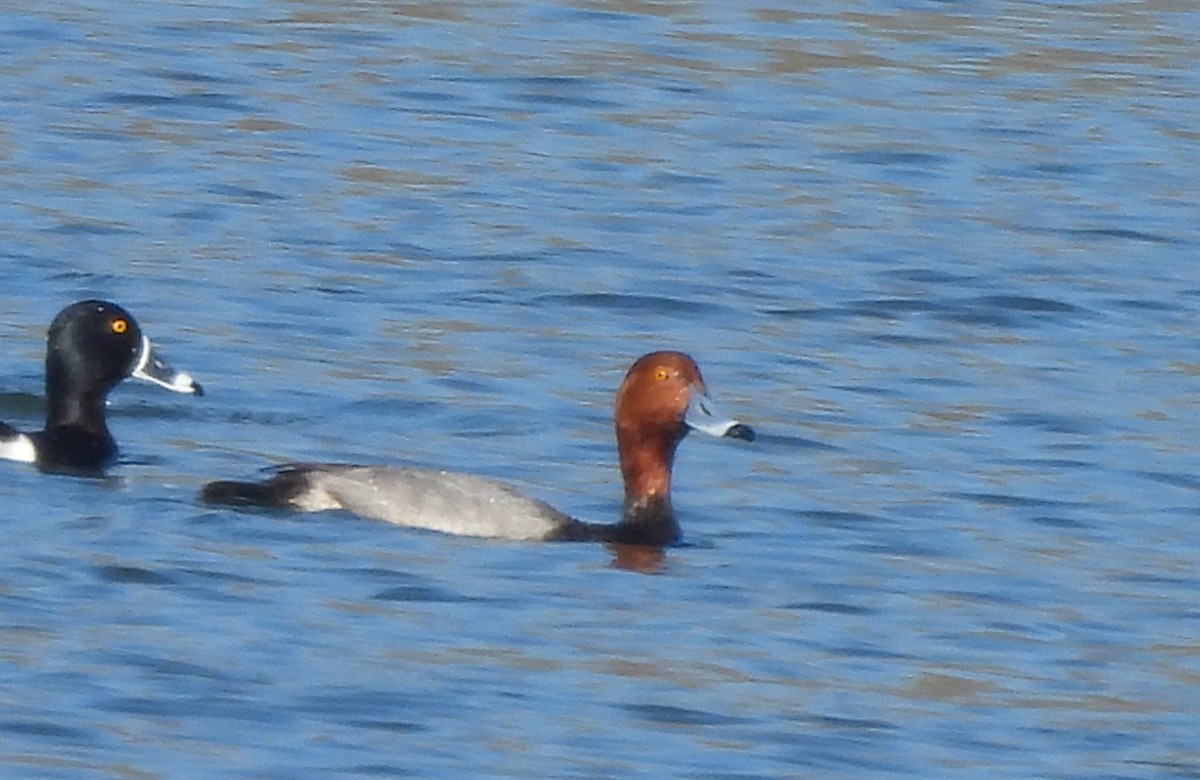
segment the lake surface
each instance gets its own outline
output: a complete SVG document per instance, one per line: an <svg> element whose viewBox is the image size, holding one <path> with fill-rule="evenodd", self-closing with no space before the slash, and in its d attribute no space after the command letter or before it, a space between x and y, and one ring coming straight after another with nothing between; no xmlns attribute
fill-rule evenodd
<svg viewBox="0 0 1200 780"><path fill-rule="evenodd" d="M48 1L0 16L0 262L4 263L0 419L31 429L40 423L44 328L66 302L97 295L126 304L170 361L206 385L198 400L131 382L112 394L110 418L123 458L104 481L45 475L4 463L0 584L0 774L7 778L689 778L711 780L793 777L1200 778L1200 206L1200 11L1189 3L733 3L613 1L85 3ZM423 464L501 477L581 518L616 519L621 498L610 424L611 395L635 356L662 347L693 353L722 408L760 431L756 443L688 439L677 462L675 503L687 542L641 570L599 546L518 544L450 538L329 514L236 513L198 505L195 492L206 479L246 477L284 459Z"/></svg>

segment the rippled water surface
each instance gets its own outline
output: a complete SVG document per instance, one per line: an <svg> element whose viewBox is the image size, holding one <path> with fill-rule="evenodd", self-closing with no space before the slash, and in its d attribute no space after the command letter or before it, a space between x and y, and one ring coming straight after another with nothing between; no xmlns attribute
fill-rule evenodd
<svg viewBox="0 0 1200 780"><path fill-rule="evenodd" d="M1200 777L1200 366L1197 184L1200 179L1200 12L1187 3L814 3L594 2L312 3L40 3L0 16L0 260L4 267L0 418L29 429L39 424L45 325L67 301L97 295L124 302L174 364L195 374L210 392L197 400L131 382L110 399L123 462L103 481L43 475L17 463L2 464L4 544L0 554L0 760L4 777L139 778L463 777L692 778L860 777L1097 778ZM687 539L646 574L599 546L496 543L424 534L335 514L298 516L207 509L194 500L199 485L291 459L428 464L502 477L582 518L615 519L621 501L609 420L612 393L633 357L659 347L692 352L724 409L761 431L756 443L687 440L677 461L676 505Z"/></svg>

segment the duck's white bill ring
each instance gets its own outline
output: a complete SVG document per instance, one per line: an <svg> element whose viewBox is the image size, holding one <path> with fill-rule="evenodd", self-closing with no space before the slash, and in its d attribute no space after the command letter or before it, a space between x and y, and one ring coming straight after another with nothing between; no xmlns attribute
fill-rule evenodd
<svg viewBox="0 0 1200 780"><path fill-rule="evenodd" d="M188 394L203 395L203 389L188 373L176 370L156 355L149 339L143 334L136 365L130 376L161 386L171 391Z"/></svg>

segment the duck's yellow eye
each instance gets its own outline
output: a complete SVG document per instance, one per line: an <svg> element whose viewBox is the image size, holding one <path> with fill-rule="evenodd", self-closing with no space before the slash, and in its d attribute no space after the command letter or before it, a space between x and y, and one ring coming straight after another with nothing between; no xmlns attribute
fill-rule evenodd
<svg viewBox="0 0 1200 780"><path fill-rule="evenodd" d="M128 328L128 324L127 320L120 318L115 318L110 323L110 328L113 333L118 334L124 334Z"/></svg>
<svg viewBox="0 0 1200 780"><path fill-rule="evenodd" d="M659 381L666 380L669 376L668 370L664 367L660 367L655 370L654 374L654 378Z"/></svg>

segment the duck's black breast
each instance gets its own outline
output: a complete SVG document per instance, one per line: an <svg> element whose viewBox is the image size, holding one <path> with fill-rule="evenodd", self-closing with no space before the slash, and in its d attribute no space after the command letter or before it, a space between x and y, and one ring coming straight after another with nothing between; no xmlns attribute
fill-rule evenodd
<svg viewBox="0 0 1200 780"><path fill-rule="evenodd" d="M92 431L73 426L57 426L30 435L35 446L37 455L36 463L43 471L81 473L97 472L115 462L118 451L116 443L107 430L100 432Z"/></svg>

